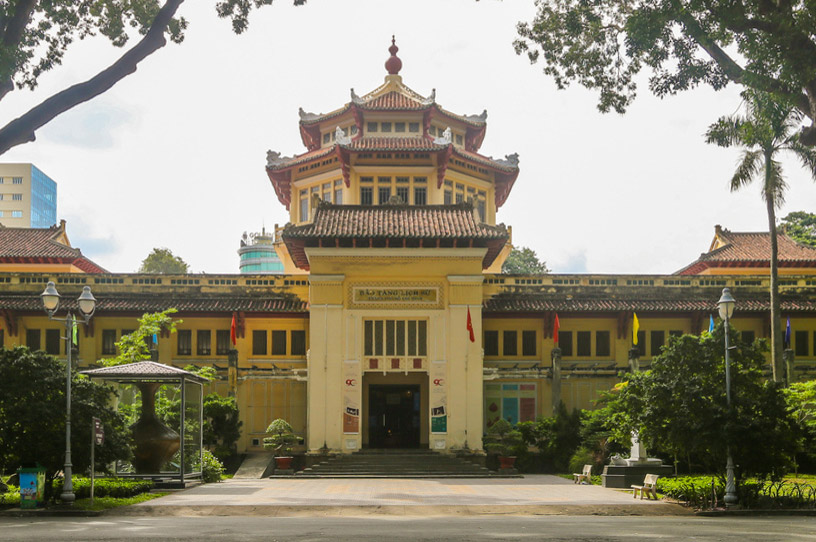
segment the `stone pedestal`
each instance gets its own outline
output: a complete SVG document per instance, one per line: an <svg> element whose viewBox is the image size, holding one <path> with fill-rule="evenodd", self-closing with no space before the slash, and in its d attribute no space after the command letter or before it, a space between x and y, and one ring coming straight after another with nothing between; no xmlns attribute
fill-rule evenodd
<svg viewBox="0 0 816 542"><path fill-rule="evenodd" d="M632 462L625 465L609 465L605 466L602 476L602 487L630 489L630 485L642 485L644 479L647 474L656 474L662 477L673 475L673 467L669 465L662 465L659 459L655 462Z"/></svg>

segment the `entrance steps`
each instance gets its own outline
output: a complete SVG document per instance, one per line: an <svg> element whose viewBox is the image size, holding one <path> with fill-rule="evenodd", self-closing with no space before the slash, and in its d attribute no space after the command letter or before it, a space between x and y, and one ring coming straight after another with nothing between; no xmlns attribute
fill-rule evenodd
<svg viewBox="0 0 816 542"><path fill-rule="evenodd" d="M328 457L310 467L296 473L296 476L323 478L476 478L501 477L483 466L459 457L437 453L433 451L420 449L398 450L364 450L350 454Z"/></svg>

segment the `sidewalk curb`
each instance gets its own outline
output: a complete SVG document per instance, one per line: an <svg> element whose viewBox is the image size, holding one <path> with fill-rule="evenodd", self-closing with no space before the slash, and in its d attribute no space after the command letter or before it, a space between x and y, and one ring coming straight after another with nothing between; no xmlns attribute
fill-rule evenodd
<svg viewBox="0 0 816 542"><path fill-rule="evenodd" d="M0 517L24 517L28 518L51 517L98 517L103 515L104 511L97 510L61 509L50 509L46 508L40 509L28 509L24 510L19 508L14 508L0 511Z"/></svg>
<svg viewBox="0 0 816 542"><path fill-rule="evenodd" d="M105 516L245 516L286 517L343 517L366 516L495 516L522 515L528 516L549 515L642 516L689 516L694 514L688 509L674 504L656 504L651 506L599 505L401 505L323 506L247 505L222 505L200 506L170 505L135 505L108 510Z"/></svg>
<svg viewBox="0 0 816 542"><path fill-rule="evenodd" d="M816 516L816 509L747 509L743 510L716 510L698 511L694 513L696 516L709 517L740 517L763 516Z"/></svg>

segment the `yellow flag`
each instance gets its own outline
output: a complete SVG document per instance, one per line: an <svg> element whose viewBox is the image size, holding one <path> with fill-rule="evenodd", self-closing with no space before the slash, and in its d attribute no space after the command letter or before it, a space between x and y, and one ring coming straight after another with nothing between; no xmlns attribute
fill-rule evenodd
<svg viewBox="0 0 816 542"><path fill-rule="evenodd" d="M638 340L639 322L636 313L633 313L633 345L637 345L638 344Z"/></svg>

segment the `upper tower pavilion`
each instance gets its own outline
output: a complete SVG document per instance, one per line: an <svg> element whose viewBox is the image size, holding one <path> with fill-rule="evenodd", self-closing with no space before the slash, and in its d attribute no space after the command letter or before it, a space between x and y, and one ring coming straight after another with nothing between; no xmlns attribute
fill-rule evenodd
<svg viewBox="0 0 816 542"><path fill-rule="evenodd" d="M450 112L437 104L434 89L427 98L407 87L399 74L403 62L397 56L398 49L392 37L384 84L360 97L351 89L351 101L330 113L316 114L300 110L300 133L307 152L287 158L269 150L266 169L279 201L289 210L291 224L303 224L312 221L320 201L336 204L372 206L399 203L409 206L442 205L471 202L474 210L474 219L486 225L496 225L496 210L505 202L519 173L517 153L498 160L478 153L486 132L486 111L478 115L461 115Z"/></svg>

